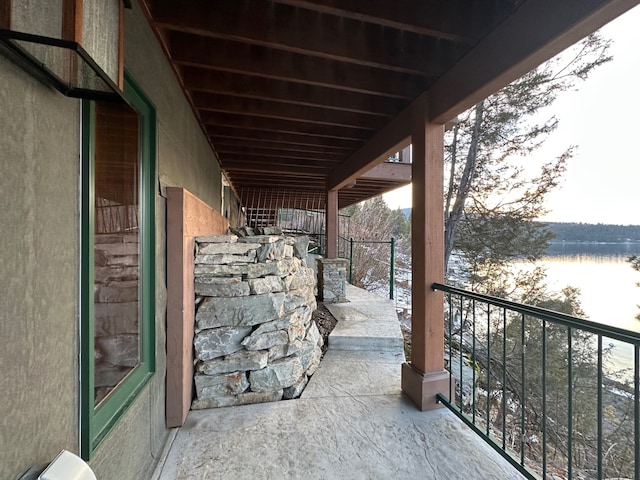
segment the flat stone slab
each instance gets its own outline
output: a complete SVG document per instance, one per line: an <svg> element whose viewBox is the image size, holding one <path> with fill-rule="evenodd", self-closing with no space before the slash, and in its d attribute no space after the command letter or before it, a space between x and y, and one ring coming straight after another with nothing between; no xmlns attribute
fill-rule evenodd
<svg viewBox="0 0 640 480"><path fill-rule="evenodd" d="M325 306L338 321L329 338L329 344L331 349L352 350L387 350L394 353L403 353L404 344L400 326L393 302L347 284L346 289L348 302L333 304L326 303Z"/></svg>
<svg viewBox="0 0 640 480"><path fill-rule="evenodd" d="M330 336L328 352L307 386L300 399L274 403L191 411L184 426L179 429L171 447L154 474L153 480L187 480L205 478L228 479L260 478L265 479L301 478L310 479L411 479L520 480L524 478L513 467L445 408L421 413L400 391L401 365L404 361L403 349L396 346L397 338L402 339L393 303L347 285L350 309L331 311L343 324L338 336ZM365 343L379 333L384 340L380 349L375 342ZM336 343L346 345L344 349L336 348Z"/></svg>
<svg viewBox="0 0 640 480"><path fill-rule="evenodd" d="M208 410L191 411L184 426L178 432L158 480L182 480L207 478L226 479L258 478L263 479L303 478L308 479L448 479L483 480L489 479L514 480L524 478L503 459L446 409L422 413L401 395L318 398Z"/></svg>
<svg viewBox="0 0 640 480"><path fill-rule="evenodd" d="M311 378L301 397L305 399L317 398L355 396L364 395L401 395L401 365L405 360L404 353L394 354L389 352L332 350L330 346L315 373Z"/></svg>

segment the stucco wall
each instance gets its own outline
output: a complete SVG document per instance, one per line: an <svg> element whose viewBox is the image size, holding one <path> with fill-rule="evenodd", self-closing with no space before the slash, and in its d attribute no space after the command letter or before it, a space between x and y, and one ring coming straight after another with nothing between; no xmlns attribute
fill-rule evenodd
<svg viewBox="0 0 640 480"><path fill-rule="evenodd" d="M48 463L63 447L77 452L78 368L77 364L79 220L78 194L79 162L79 101L65 97L34 80L0 55L0 207L0 479L14 479L32 465Z"/></svg>
<svg viewBox="0 0 640 480"><path fill-rule="evenodd" d="M125 66L135 81L155 106L157 118L157 149L158 157L157 172L158 176L169 180L171 184L185 188L219 212L221 208L221 177L219 166L166 59L137 3L133 1L133 10L126 10L125 25ZM98 450L90 463L99 479L143 479L148 477L163 448L168 435L165 425L166 320L166 230L166 200L158 194L156 204L156 352L157 372L153 379Z"/></svg>
<svg viewBox="0 0 640 480"><path fill-rule="evenodd" d="M78 411L79 398L78 379L80 232L79 152L80 102L45 87L0 55L0 230L0 368L0 478L15 479L32 465L45 465L63 448L78 452L79 438ZM218 211L221 207L221 186L219 166L167 62L138 5L134 2L134 10L126 10L126 66L135 81L154 104L157 112L158 159L157 174L175 185L186 188ZM165 422L166 214L165 199L158 193L156 197L156 374L94 454L90 463L100 480L148 479L168 437Z"/></svg>
<svg viewBox="0 0 640 480"><path fill-rule="evenodd" d="M213 156L212 151L181 89L174 73L167 61L137 3L133 1L133 10L127 10L125 26L125 43L126 49L125 66L155 105L157 110L159 169L160 175L169 180L172 186L183 187L216 210L221 213L222 188L219 165Z"/></svg>

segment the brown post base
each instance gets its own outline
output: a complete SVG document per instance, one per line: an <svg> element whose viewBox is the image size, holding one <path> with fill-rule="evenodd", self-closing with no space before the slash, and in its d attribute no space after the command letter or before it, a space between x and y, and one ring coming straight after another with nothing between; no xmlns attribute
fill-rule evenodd
<svg viewBox="0 0 640 480"><path fill-rule="evenodd" d="M436 395L438 393L448 394L449 390L449 372L446 371L423 373L418 370L409 363L402 363L402 380L401 385L404 392L421 411L432 410L443 406L437 402Z"/></svg>

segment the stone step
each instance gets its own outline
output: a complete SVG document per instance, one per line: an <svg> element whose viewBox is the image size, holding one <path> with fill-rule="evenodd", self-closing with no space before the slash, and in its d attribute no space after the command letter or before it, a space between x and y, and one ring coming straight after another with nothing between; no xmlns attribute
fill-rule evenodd
<svg viewBox="0 0 640 480"><path fill-rule="evenodd" d="M402 354L404 350L404 344L400 326L393 302L347 284L347 296L348 302L331 304L327 302L325 305L338 322L329 338L329 348L339 350L364 350L383 351L395 354Z"/></svg>

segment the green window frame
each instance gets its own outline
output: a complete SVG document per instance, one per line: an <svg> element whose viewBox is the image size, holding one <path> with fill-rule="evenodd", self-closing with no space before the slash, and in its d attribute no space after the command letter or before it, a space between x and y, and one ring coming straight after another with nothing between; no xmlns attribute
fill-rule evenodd
<svg viewBox="0 0 640 480"><path fill-rule="evenodd" d="M156 155L156 121L155 108L128 74L125 72L124 91L124 100L138 115L139 140L138 149L140 170L138 185L139 190L140 232L139 270L140 282L139 299L140 305L139 330L140 334L138 363L108 395L105 399L95 406L94 374L94 317L94 310L95 184L96 102L86 100L82 102L81 137L82 141L81 228L81 279L80 358L80 445L82 458L88 460L138 396L155 372L155 177Z"/></svg>

